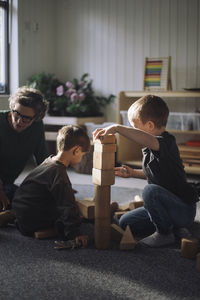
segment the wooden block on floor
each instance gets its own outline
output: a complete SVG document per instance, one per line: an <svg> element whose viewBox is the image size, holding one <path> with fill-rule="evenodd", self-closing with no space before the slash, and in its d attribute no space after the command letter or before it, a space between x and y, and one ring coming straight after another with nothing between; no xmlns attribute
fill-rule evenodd
<svg viewBox="0 0 200 300"><path fill-rule="evenodd" d="M194 238L189 239L183 238L182 237L181 244L181 255L186 258L190 259L194 259L196 256L198 252L198 240Z"/></svg>
<svg viewBox="0 0 200 300"><path fill-rule="evenodd" d="M94 151L97 152L116 152L117 147L116 144L105 144L95 143L94 146Z"/></svg>
<svg viewBox="0 0 200 300"><path fill-rule="evenodd" d="M133 236L130 228L129 225L127 226L120 243L120 250L131 250L135 248L137 243L134 238Z"/></svg>
<svg viewBox="0 0 200 300"><path fill-rule="evenodd" d="M77 205L79 210L80 215L84 217L85 219L89 219L90 220L94 219L95 215L95 205L94 201L89 200L85 200L85 199L83 200L76 200Z"/></svg>
<svg viewBox="0 0 200 300"><path fill-rule="evenodd" d="M120 219L120 217L126 213L128 212L124 210L122 211L117 211L113 214L119 219Z"/></svg>
<svg viewBox="0 0 200 300"><path fill-rule="evenodd" d="M142 198L138 195L137 194L134 198L134 204L135 208L141 207L144 206L144 202Z"/></svg>
<svg viewBox="0 0 200 300"><path fill-rule="evenodd" d="M34 237L38 239L45 239L55 237L57 236L57 233L55 228L49 228L51 229L46 229L38 231L34 233Z"/></svg>
<svg viewBox="0 0 200 300"><path fill-rule="evenodd" d="M108 170L113 169L115 165L115 153L113 152L95 152L97 151L93 152L93 167L97 169Z"/></svg>
<svg viewBox="0 0 200 300"><path fill-rule="evenodd" d="M199 252L196 256L196 269L199 273L200 271L200 254Z"/></svg>
<svg viewBox="0 0 200 300"><path fill-rule="evenodd" d="M94 139L93 141L94 143L105 144L115 144L116 142L116 138L114 134L109 134L105 136L99 136L99 137L98 139Z"/></svg>
<svg viewBox="0 0 200 300"><path fill-rule="evenodd" d="M115 182L115 178L114 169L110 170L101 170L94 168L92 170L92 182L97 185L102 186L106 186L113 185Z"/></svg>
<svg viewBox="0 0 200 300"><path fill-rule="evenodd" d="M130 202L129 205L129 209L130 211L135 209L137 206L137 204L136 206L134 201L132 202ZM139 207L139 206L138 205L138 207Z"/></svg>
<svg viewBox="0 0 200 300"><path fill-rule="evenodd" d="M129 203L128 203L126 204L125 204L119 207L119 210L122 211L129 211Z"/></svg>
<svg viewBox="0 0 200 300"><path fill-rule="evenodd" d="M115 241L120 242L124 233L124 231L121 227L116 224L111 224L111 240Z"/></svg>

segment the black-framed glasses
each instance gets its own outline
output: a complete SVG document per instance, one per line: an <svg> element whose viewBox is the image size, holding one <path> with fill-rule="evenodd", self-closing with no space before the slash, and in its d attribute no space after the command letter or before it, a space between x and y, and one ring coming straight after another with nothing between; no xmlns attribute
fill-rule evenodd
<svg viewBox="0 0 200 300"><path fill-rule="evenodd" d="M35 117L36 116L31 117L31 116L22 115L21 113L16 110L11 110L15 117L19 118L23 121L22 122L27 124L31 122Z"/></svg>

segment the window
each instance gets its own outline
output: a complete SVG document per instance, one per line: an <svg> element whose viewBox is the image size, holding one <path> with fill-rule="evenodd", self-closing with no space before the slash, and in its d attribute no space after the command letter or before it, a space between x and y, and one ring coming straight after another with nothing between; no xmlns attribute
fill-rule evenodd
<svg viewBox="0 0 200 300"><path fill-rule="evenodd" d="M0 0L0 93L4 93L8 92L8 0Z"/></svg>

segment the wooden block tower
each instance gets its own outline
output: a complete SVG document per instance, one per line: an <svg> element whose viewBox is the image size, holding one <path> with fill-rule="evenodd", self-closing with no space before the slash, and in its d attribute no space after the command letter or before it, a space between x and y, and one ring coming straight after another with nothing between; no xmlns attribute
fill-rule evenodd
<svg viewBox="0 0 200 300"><path fill-rule="evenodd" d="M100 138L94 141L93 167L92 174L92 179L95 186L95 245L97 249L108 249L110 246L110 236L111 232L110 221L110 185L113 185L115 180L114 167L115 163L116 141L114 135L109 135L105 136L100 136Z"/></svg>

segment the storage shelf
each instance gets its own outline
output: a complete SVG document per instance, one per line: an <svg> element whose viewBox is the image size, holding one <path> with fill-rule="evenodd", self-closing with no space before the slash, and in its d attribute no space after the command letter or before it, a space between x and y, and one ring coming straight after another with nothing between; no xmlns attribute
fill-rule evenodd
<svg viewBox="0 0 200 300"><path fill-rule="evenodd" d="M173 134L183 134L196 135L200 135L200 131L196 130L192 131L194 130L174 130L170 129L169 131L167 128L167 131Z"/></svg>
<svg viewBox="0 0 200 300"><path fill-rule="evenodd" d="M141 97L147 95L151 93L162 98L166 98L169 100L175 100L180 101L192 98L200 99L200 91L121 91L118 96L118 108L117 115L119 124L122 124L122 119L120 111L126 110L137 100ZM141 147L135 143L119 135L117 140L118 142L117 161L122 164L126 164L137 167L141 167L142 163L142 158ZM169 132L173 134L184 135L196 135L196 136L200 135L200 131L196 130L171 130L170 128ZM200 174L200 167L192 166L193 167L187 166L185 168L186 173L195 174ZM200 163L200 158L199 161Z"/></svg>

